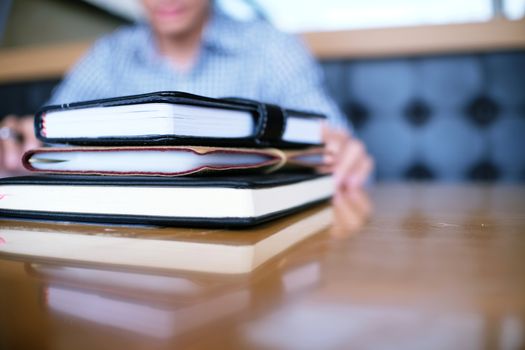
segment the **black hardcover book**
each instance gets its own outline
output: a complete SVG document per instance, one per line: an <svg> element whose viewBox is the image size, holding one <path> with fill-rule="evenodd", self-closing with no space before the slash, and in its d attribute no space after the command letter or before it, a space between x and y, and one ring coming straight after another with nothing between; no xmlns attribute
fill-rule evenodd
<svg viewBox="0 0 525 350"><path fill-rule="evenodd" d="M0 179L0 217L11 218L128 224L172 225L193 226L250 226L277 218L332 197L333 189L332 176L315 174L299 174L277 173L257 176L252 175L225 177L139 177L117 176L26 176Z"/></svg>
<svg viewBox="0 0 525 350"><path fill-rule="evenodd" d="M181 92L158 92L147 94L89 101L44 107L35 117L35 131L38 138L47 143L64 143L80 145L117 145L189 145L212 146L295 148L309 146L317 146L322 144L321 126L326 118L323 114L286 109L279 106L245 99L233 98L214 99Z"/></svg>

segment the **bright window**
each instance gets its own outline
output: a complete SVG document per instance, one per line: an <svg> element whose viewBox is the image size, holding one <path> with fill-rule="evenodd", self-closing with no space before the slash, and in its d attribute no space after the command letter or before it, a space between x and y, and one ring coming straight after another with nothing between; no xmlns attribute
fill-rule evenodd
<svg viewBox="0 0 525 350"><path fill-rule="evenodd" d="M494 16L493 0L356 0L244 0L219 0L220 4L229 12L241 18L254 17L253 8L258 8L274 25L283 30L292 32L315 31L325 31L364 28L375 28L386 27L475 22L487 21ZM525 0L504 0L503 7L505 16L511 19L523 18L525 10Z"/></svg>
<svg viewBox="0 0 525 350"><path fill-rule="evenodd" d="M514 19L514 20L522 18L525 16L525 0L505 0L504 5L504 15L510 19Z"/></svg>

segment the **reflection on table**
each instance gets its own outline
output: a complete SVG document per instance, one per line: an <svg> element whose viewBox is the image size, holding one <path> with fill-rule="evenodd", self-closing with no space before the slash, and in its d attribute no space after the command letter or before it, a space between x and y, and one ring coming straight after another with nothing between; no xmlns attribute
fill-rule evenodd
<svg viewBox="0 0 525 350"><path fill-rule="evenodd" d="M229 348L248 349L333 349L366 348L439 349L520 348L525 345L525 253L525 188L506 186L477 186L381 185L370 189L369 193L349 193L336 197L330 209L333 214L330 225L276 255L248 274L223 274L117 266L41 258L0 256L0 295L1 345L10 348L69 349L114 349Z"/></svg>

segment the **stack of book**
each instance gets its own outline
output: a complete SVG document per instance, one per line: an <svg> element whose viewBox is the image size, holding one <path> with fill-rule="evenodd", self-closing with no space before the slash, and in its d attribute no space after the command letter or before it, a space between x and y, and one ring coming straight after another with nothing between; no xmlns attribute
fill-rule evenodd
<svg viewBox="0 0 525 350"><path fill-rule="evenodd" d="M45 143L58 145L29 151L22 157L26 168L40 175L0 179L0 215L4 217L110 223L200 226L247 226L261 223L302 209L329 198L333 192L331 177L313 171L323 163L321 128L325 119L323 115L281 108L277 106L244 99L215 99L178 92L160 92L147 94L45 107L35 118L36 136Z"/></svg>

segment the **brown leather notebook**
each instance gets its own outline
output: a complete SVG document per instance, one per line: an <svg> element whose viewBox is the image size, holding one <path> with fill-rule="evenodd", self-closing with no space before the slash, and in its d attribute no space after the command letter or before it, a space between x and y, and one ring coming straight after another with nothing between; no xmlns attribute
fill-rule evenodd
<svg viewBox="0 0 525 350"><path fill-rule="evenodd" d="M296 150L281 150L273 148L260 149L188 146L159 146L147 147L72 147L40 148L28 151L22 159L24 165L29 171L58 174L103 175L170 176L218 173L243 172L271 172L281 169L297 168L310 169L323 165L323 147L318 147Z"/></svg>

